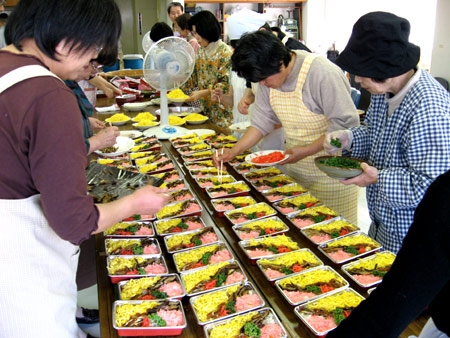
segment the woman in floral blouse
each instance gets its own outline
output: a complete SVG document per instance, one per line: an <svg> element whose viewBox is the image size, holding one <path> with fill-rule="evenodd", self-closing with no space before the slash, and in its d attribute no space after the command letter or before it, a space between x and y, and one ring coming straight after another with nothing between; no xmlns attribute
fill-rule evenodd
<svg viewBox="0 0 450 338"><path fill-rule="evenodd" d="M190 94L190 101L200 100L202 110L218 128L221 133L230 134L229 126L232 124L233 116L231 108L226 108L219 102L213 102L211 99L211 91L215 88L220 87L225 94L229 91L230 60L232 52L230 48L220 39L221 27L215 16L210 11L202 11L192 16L188 23L190 29L200 45L196 56L195 67L190 79L184 84L182 89L186 92L194 88L199 88Z"/></svg>

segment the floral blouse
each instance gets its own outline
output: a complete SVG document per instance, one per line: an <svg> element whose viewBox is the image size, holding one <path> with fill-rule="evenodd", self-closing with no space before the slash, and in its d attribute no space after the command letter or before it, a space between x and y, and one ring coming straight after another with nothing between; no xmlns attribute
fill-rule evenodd
<svg viewBox="0 0 450 338"><path fill-rule="evenodd" d="M210 43L206 48L200 47L196 55L195 67L191 76L188 80L182 87L183 91L187 92L195 88L199 90L210 89L221 87L224 93L229 92L230 82L230 78L231 58L232 52L228 46L223 41L219 40L216 42ZM201 109L210 119L213 124L217 126L220 131L226 134L230 133L229 127L233 122L232 108L224 109L220 108L218 103L212 103L210 96L200 99ZM215 48L215 50L211 50L211 47Z"/></svg>

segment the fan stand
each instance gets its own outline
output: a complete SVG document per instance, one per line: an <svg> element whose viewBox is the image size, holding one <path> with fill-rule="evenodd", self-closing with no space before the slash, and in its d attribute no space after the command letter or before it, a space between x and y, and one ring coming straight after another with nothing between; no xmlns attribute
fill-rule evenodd
<svg viewBox="0 0 450 338"><path fill-rule="evenodd" d="M160 106L161 110L160 119L160 125L146 130L142 133L146 136L154 136L161 140L165 140L174 137L185 135L188 131L188 129L182 127L169 125L168 119L168 115L169 115L168 111L167 88L161 88L160 93L161 93L160 97L161 99Z"/></svg>

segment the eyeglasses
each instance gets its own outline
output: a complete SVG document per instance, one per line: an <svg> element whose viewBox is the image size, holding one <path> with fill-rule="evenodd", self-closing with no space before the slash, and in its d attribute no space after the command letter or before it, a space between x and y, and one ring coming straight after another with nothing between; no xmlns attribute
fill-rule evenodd
<svg viewBox="0 0 450 338"><path fill-rule="evenodd" d="M90 65L93 71L93 76L97 75L101 70L101 68L104 66L96 64L97 60L96 59L92 59L90 62Z"/></svg>

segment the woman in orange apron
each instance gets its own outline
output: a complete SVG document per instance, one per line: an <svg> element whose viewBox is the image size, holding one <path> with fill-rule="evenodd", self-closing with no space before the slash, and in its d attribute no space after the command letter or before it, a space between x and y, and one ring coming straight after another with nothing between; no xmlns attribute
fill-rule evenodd
<svg viewBox="0 0 450 338"><path fill-rule="evenodd" d="M314 158L326 154L323 149L323 141L325 134L331 130L338 130L342 125L359 126L359 118L350 96L350 86L343 72L337 67L325 58L302 51L290 51L275 36L260 31L243 36L232 57L232 68L241 76L252 82L259 82L259 87L255 101L254 111L251 119L252 125L233 149L223 155L223 160L226 161L256 144L263 136L271 132L273 125L282 124L286 137L286 152L291 156L283 163L288 165L288 174L294 178L327 206L333 209L350 222L357 224L357 211L358 187L343 187L338 181L330 178L317 169L314 164Z"/></svg>

